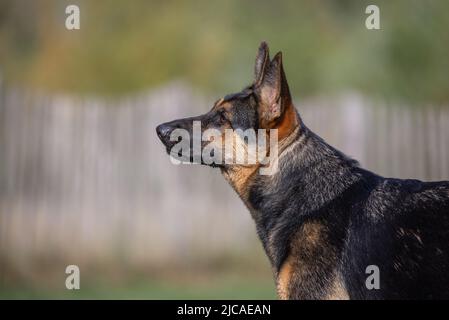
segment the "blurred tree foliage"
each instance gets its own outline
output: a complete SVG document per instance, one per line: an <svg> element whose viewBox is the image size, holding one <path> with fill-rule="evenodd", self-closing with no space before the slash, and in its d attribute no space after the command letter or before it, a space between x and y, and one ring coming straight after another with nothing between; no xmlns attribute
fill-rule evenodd
<svg viewBox="0 0 449 320"><path fill-rule="evenodd" d="M348 89L361 91L366 94L404 100L416 103L449 103L449 1L445 0L379 0L373 1L353 0L266 1L262 0L242 1L235 0L219 1L106 0L100 1L76 0L0 0L0 73L7 82L52 91L61 91L85 94L123 94L145 89L175 79L183 79L197 87L220 93L236 90L252 81L253 60L260 40L267 40L273 53L282 49L291 89L302 97L317 94L329 94ZM69 4L78 4L81 10L81 31L69 31L65 29L65 7ZM380 8L381 30L375 31L365 29L365 9L368 4L377 4Z"/></svg>

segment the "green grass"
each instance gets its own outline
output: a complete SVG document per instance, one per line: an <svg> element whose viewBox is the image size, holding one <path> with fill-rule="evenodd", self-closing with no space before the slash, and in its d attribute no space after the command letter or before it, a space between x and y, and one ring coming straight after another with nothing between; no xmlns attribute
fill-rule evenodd
<svg viewBox="0 0 449 320"><path fill-rule="evenodd" d="M4 288L0 288L0 299L276 299L275 291L273 282L271 278L262 279L256 278L228 277L223 278L219 277L214 277L207 279L196 280L192 279L187 279L180 281L176 281L168 279L155 279L149 280L143 279L124 282L117 284L109 284L104 281L98 283L81 281L81 288L78 290L68 290L64 288L45 288L41 289L36 286L25 286Z"/></svg>

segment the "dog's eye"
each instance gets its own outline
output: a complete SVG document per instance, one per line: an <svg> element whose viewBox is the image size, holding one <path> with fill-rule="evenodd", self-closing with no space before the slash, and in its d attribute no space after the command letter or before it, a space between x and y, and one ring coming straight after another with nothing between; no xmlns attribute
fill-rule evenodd
<svg viewBox="0 0 449 320"><path fill-rule="evenodd" d="M226 112L224 110L220 110L219 112L218 110L218 114L220 118L220 120L228 122L228 117L227 119Z"/></svg>

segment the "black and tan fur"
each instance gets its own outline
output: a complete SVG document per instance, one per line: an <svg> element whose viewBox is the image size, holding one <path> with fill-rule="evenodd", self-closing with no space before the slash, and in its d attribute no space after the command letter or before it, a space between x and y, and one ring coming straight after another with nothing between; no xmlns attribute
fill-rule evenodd
<svg viewBox="0 0 449 320"><path fill-rule="evenodd" d="M283 299L434 299L449 298L449 182L426 182L384 178L359 167L357 162L330 146L305 126L292 103L280 52L270 61L267 44L261 43L256 60L254 83L240 92L220 99L209 112L198 117L177 120L158 126L157 132L168 151L173 144L168 137L175 127L191 130L193 120L201 120L203 128L278 129L279 149L279 167L275 175L259 175L258 165L218 165L220 170L247 206L256 224L257 231L274 271L279 297ZM367 265L378 265L380 272L380 289L368 290L365 284L366 276Z"/></svg>

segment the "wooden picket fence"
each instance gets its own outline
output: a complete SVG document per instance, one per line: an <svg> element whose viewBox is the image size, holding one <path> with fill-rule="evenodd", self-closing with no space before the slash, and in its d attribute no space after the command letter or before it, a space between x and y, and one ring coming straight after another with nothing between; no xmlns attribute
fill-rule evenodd
<svg viewBox="0 0 449 320"><path fill-rule="evenodd" d="M175 262L199 256L208 257L227 252L261 251L250 216L239 199L216 170L197 166L176 166L171 163L155 133L155 126L162 122L207 111L214 100L196 94L183 83L173 83L144 94L116 99L51 96L0 86L0 268L14 268L26 276L30 266L48 256L74 261L94 259L125 259L131 263L156 265L169 261ZM296 106L308 126L332 144L359 161L365 167L387 176L417 178L427 180L449 179L449 109L431 106L413 108L376 103L356 94L347 94L332 99L320 98L298 102Z"/></svg>

